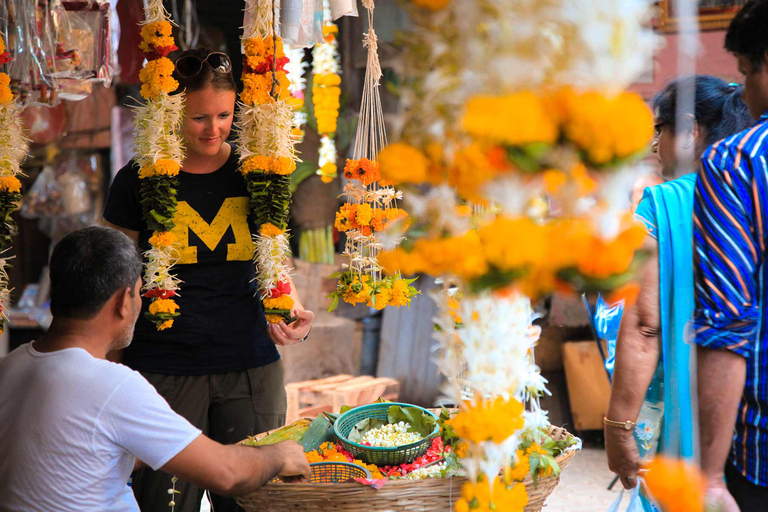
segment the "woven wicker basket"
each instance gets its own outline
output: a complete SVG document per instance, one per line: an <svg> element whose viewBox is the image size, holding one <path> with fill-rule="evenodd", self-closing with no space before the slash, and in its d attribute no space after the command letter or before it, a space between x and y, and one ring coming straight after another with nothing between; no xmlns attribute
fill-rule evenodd
<svg viewBox="0 0 768 512"><path fill-rule="evenodd" d="M267 484L252 494L237 499L238 504L248 512L279 512L304 510L335 511L401 511L413 512L422 511L447 512L452 511L456 500L460 498L462 485L468 480L462 477L434 478L419 480L394 480L386 483L382 489L378 490L356 483L345 483L326 485L283 483ZM539 512L547 499L559 482L559 477L552 476L538 479L538 485L534 487L530 474L524 482L528 493L529 502L525 509L526 512ZM563 470L575 455L576 451L570 451L555 459ZM570 435L564 428L550 427L549 434L556 440L562 439Z"/></svg>

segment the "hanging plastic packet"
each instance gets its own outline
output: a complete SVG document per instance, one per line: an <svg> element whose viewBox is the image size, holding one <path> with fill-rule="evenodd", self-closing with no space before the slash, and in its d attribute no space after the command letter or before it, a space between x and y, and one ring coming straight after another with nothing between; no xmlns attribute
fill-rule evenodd
<svg viewBox="0 0 768 512"><path fill-rule="evenodd" d="M50 13L47 2L39 2L35 0L8 0L2 3L3 17L6 23L4 28L8 37L8 50L14 59L10 64L7 71L11 79L11 89L21 105L35 105L54 106L60 102L58 91L59 86L53 67L55 51L54 31L52 26Z"/></svg>
<svg viewBox="0 0 768 512"><path fill-rule="evenodd" d="M315 44L320 44L324 42L323 29L323 0L282 0L280 11L280 35L284 42L294 47L309 47Z"/></svg>
<svg viewBox="0 0 768 512"><path fill-rule="evenodd" d="M593 322L597 337L606 342L607 350L604 363L607 371L612 377L615 363L616 346L621 320L624 309L624 300L612 305L607 305L603 299L602 295L598 295Z"/></svg>
<svg viewBox="0 0 768 512"><path fill-rule="evenodd" d="M64 78L97 81L109 86L114 75L114 70L110 37L110 4L105 1L76 2L59 0L53 0L50 7L51 23L56 35L55 74L58 78Z"/></svg>
<svg viewBox="0 0 768 512"><path fill-rule="evenodd" d="M330 0L330 4L331 16L334 21L344 16L358 17L357 3L357 0Z"/></svg>

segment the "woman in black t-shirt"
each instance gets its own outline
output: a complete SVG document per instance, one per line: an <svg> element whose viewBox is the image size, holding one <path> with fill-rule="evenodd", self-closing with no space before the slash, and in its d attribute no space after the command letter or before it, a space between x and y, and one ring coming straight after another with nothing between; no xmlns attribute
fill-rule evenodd
<svg viewBox="0 0 768 512"><path fill-rule="evenodd" d="M183 52L177 61L176 78L185 94L185 116L181 130L187 152L179 176L174 233L180 244L180 258L173 270L183 283L176 299L181 311L172 328L160 331L141 314L132 343L123 353L123 363L143 374L175 410L216 441L232 444L254 434L282 426L285 419L286 404L282 363L275 345L291 345L305 340L315 315L303 309L291 281L295 323L270 324L266 322L254 277L252 231L249 221L249 196L232 147L226 142L232 126L236 95L229 59L223 54L200 49ZM111 186L104 214L105 224L123 231L136 240L142 252L148 250L151 233L142 217L138 168L133 161L118 172ZM142 510L167 510L170 476L145 468L134 474L133 489ZM203 491L189 484L177 482L176 510L198 512ZM231 499L213 496L214 511L239 510ZM149 299L143 299L143 311L147 311Z"/></svg>

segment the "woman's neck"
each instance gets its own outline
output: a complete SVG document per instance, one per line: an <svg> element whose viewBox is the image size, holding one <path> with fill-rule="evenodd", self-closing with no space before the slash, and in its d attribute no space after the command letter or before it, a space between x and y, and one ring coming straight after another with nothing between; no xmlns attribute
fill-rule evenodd
<svg viewBox="0 0 768 512"><path fill-rule="evenodd" d="M217 154L213 156L201 154L189 151L186 155L182 167L183 171L192 174L206 174L213 173L224 165L229 158L232 150L230 145L224 142Z"/></svg>

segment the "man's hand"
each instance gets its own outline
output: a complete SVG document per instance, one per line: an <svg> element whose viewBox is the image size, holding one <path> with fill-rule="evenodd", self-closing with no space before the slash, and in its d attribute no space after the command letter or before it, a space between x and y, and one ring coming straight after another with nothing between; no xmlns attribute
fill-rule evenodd
<svg viewBox="0 0 768 512"><path fill-rule="evenodd" d="M609 466L610 470L619 475L621 482L625 489L633 489L637 484L637 476L641 462L636 442L633 437L632 432L614 427L605 426L605 443Z"/></svg>
<svg viewBox="0 0 768 512"><path fill-rule="evenodd" d="M707 478L705 501L705 508L715 510L719 512L740 512L740 508L733 497L728 490L721 474L719 478Z"/></svg>
<svg viewBox="0 0 768 512"><path fill-rule="evenodd" d="M280 476L300 476L305 478L309 478L311 473L311 469L304 452L302 446L295 442L288 440L273 445L278 451L279 456L283 464L282 468L279 473Z"/></svg>
<svg viewBox="0 0 768 512"><path fill-rule="evenodd" d="M268 324L268 334L270 338L276 345L285 346L293 345L301 342L311 329L314 317L314 312L298 308L295 308L292 312L293 316L297 317L297 320L288 325L281 321L277 324Z"/></svg>

